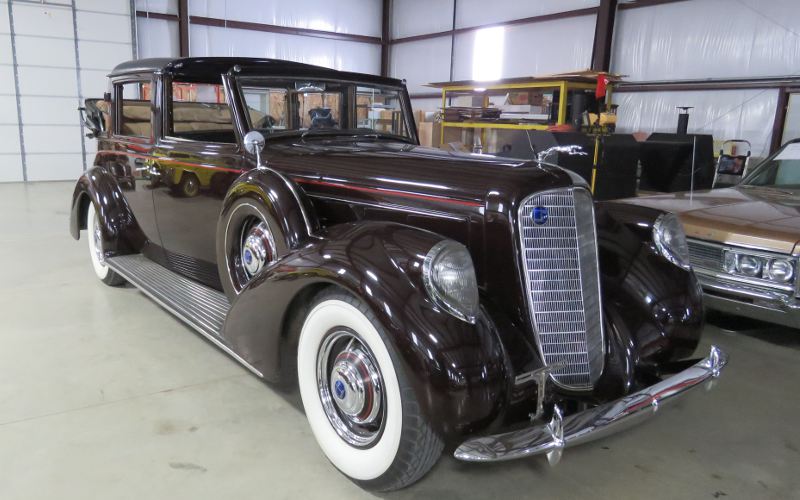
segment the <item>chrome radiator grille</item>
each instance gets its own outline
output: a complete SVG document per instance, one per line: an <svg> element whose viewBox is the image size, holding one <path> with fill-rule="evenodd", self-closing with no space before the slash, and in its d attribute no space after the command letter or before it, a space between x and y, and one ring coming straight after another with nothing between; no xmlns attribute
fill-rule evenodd
<svg viewBox="0 0 800 500"><path fill-rule="evenodd" d="M528 299L538 345L546 365L567 363L552 372L552 378L558 385L575 389L591 388L602 371L604 351L599 284L597 247L592 196L584 189L570 188L531 195L522 202L519 211L520 237ZM539 211L538 220L534 220L534 209Z"/></svg>
<svg viewBox="0 0 800 500"><path fill-rule="evenodd" d="M723 250L721 246L708 244L699 241L691 240L687 240L689 250L690 262L693 267L718 271L723 271Z"/></svg>

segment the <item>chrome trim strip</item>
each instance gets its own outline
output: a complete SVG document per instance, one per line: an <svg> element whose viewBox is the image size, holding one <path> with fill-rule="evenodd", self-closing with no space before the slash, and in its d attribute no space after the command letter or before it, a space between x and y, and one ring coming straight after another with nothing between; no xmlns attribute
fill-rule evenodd
<svg viewBox="0 0 800 500"><path fill-rule="evenodd" d="M140 254L114 257L105 260L107 265L155 302L206 338L257 376L263 379L263 374L226 345L217 337L221 335L225 317L220 317L220 311L216 311L216 314L210 312L210 306L214 303L216 310L225 307L225 314L227 314L227 298L221 293L186 279L148 259ZM204 318L193 317L181 308L177 302L173 304L161 297L155 291L155 286L149 288L147 278L137 274L129 266L127 261L134 265L151 265L159 268L158 271L163 274L162 278L166 280L176 277L184 279L199 289L207 289L206 291L219 295L219 297L207 297L204 306L207 310L207 314L203 314ZM215 326L204 322L213 321L216 319L220 320L217 335L213 335L209 330ZM183 303L190 302L195 294L187 294ZM133 262L134 258L139 262Z"/></svg>
<svg viewBox="0 0 800 500"><path fill-rule="evenodd" d="M708 356L689 368L649 387L614 401L560 419L556 418L557 426L549 423L500 434L470 439L461 444L454 453L456 459L474 462L487 462L509 460L540 454L544 454L597 439L621 431L655 414L664 403L677 399L693 388L717 378L728 362L728 355L716 346L711 346Z"/></svg>
<svg viewBox="0 0 800 500"><path fill-rule="evenodd" d="M467 217L454 216L449 213L426 209L414 208L388 203L374 203L360 200L346 199L348 198L312 193L306 193L308 197L328 201L334 201L349 204L396 211L418 215L428 216L464 222L467 221Z"/></svg>

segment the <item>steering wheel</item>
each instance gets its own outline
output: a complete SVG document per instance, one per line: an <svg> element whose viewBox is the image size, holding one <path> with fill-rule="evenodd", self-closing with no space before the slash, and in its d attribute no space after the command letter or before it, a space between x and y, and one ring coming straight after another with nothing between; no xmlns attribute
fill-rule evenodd
<svg viewBox="0 0 800 500"><path fill-rule="evenodd" d="M253 128L258 129L270 129L274 127L277 123L276 119L270 115L266 115L256 122L253 126Z"/></svg>

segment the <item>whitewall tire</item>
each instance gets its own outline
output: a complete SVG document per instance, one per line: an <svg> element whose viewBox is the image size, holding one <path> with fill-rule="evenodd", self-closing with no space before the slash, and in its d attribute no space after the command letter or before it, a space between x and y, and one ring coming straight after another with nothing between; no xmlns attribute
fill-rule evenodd
<svg viewBox="0 0 800 500"><path fill-rule="evenodd" d="M379 324L367 306L354 297L339 290L328 290L316 298L303 322L298 341L297 364L299 388L308 421L315 437L325 455L340 471L363 487L378 491L399 489L418 480L438 461L443 445L420 412L416 398Z"/></svg>
<svg viewBox="0 0 800 500"><path fill-rule="evenodd" d="M94 205L90 201L87 211L87 235L89 254L93 269L97 277L106 284L112 286L118 286L126 282L124 279L108 267L105 262L105 258L104 239L98 217Z"/></svg>

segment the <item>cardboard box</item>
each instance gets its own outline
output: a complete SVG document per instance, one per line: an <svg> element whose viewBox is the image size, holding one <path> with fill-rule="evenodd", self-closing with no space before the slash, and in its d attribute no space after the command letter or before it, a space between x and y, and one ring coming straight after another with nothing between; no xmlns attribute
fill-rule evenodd
<svg viewBox="0 0 800 500"><path fill-rule="evenodd" d="M441 136L441 127L440 123L429 122L423 121L418 124L418 133L421 145L428 147L439 147Z"/></svg>

